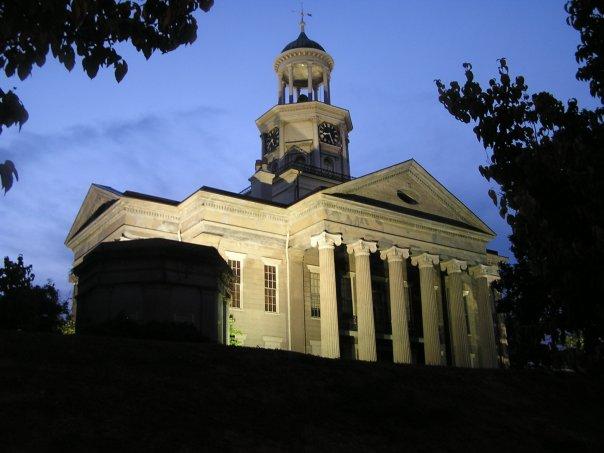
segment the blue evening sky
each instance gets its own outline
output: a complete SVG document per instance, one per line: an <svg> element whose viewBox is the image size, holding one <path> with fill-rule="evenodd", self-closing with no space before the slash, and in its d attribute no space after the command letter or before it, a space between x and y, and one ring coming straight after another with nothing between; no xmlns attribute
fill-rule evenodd
<svg viewBox="0 0 604 453"><path fill-rule="evenodd" d="M52 278L66 298L69 294L68 276L72 253L62 244L91 182L180 200L204 184L236 192L247 186L261 149L254 120L276 103L276 83L272 63L281 49L298 35L298 17L291 11L300 7L296 0L218 0L209 14L199 14L198 41L167 55L155 55L149 60L123 46L130 72L118 86L110 70L101 71L95 80L89 80L78 63L71 74L52 60L23 83L0 77L0 87L15 86L31 116L20 133L16 128L5 130L0 137L0 160L11 159L16 163L21 179L0 202L0 255L15 258L20 252L33 267L39 282ZM314 16L307 20L307 34L326 48L336 61L332 79L332 103L350 110L354 126L350 142L351 170L356 177L413 157L500 235L490 246L509 256L508 230L486 193L490 186L476 170L487 158L469 126L455 121L438 102L434 79L463 80L462 62L472 62L477 79L483 83L497 74L497 58L508 57L512 75L523 74L532 92L547 90L563 100L576 96L582 106L593 106L586 84L575 81L576 64L574 54L579 35L565 23L564 0L389 0L307 0L304 5Z"/></svg>

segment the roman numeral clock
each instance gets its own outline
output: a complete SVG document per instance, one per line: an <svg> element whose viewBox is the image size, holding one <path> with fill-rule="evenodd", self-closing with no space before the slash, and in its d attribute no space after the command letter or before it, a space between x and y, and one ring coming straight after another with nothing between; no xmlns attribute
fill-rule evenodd
<svg viewBox="0 0 604 453"><path fill-rule="evenodd" d="M339 129L336 125L327 122L323 122L318 126L320 142L339 147L342 145L341 135Z"/></svg>
<svg viewBox="0 0 604 453"><path fill-rule="evenodd" d="M264 143L264 154L270 153L276 150L279 146L279 141L280 135L278 127L275 127L263 135Z"/></svg>

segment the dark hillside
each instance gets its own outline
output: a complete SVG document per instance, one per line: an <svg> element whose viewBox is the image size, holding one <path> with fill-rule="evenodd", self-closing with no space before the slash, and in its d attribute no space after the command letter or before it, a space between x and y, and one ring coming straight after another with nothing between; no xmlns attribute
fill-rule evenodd
<svg viewBox="0 0 604 453"><path fill-rule="evenodd" d="M567 374L426 368L327 360L292 353L243 348L227 348L214 345L0 332L0 437L3 451L142 451L256 450L443 451L604 451L603 429L604 385L599 379Z"/></svg>

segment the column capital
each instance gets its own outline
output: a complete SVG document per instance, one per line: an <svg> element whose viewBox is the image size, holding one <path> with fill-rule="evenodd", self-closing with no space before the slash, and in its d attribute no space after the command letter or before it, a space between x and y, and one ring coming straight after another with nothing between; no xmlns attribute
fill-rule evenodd
<svg viewBox="0 0 604 453"><path fill-rule="evenodd" d="M342 241L342 234L333 234L323 231L323 232L313 236L311 236L311 247L317 247L320 249L332 249L336 246L341 245Z"/></svg>
<svg viewBox="0 0 604 453"><path fill-rule="evenodd" d="M498 265L489 265L479 264L469 268L470 275L474 278L486 278L490 282L497 280L501 277L499 277Z"/></svg>
<svg viewBox="0 0 604 453"><path fill-rule="evenodd" d="M432 267L435 265L439 264L439 256L426 253L422 253L422 254L411 257L411 262L413 266L417 266L420 268Z"/></svg>
<svg viewBox="0 0 604 453"><path fill-rule="evenodd" d="M349 254L353 252L355 256L368 256L369 254L377 251L377 242L368 241L362 240L364 239L360 239L347 245L347 251Z"/></svg>
<svg viewBox="0 0 604 453"><path fill-rule="evenodd" d="M402 261L410 257L409 249L396 247L397 246L392 246L387 249L380 252L380 256L382 260L386 260L390 262Z"/></svg>
<svg viewBox="0 0 604 453"><path fill-rule="evenodd" d="M453 273L461 273L461 271L467 269L467 262L462 260L454 259L450 259L440 263L440 267L442 271L446 271L449 275Z"/></svg>

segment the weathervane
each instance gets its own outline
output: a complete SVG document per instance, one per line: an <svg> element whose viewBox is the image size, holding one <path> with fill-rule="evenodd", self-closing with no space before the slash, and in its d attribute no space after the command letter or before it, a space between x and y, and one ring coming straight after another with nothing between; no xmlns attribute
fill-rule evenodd
<svg viewBox="0 0 604 453"><path fill-rule="evenodd" d="M301 32L304 33L305 31L305 20L304 20L306 16L311 17L312 17L312 13L305 13L303 3L301 0L300 5L301 5L300 12L300 17L301 17L299 25L300 25ZM291 12L295 12L297 11L293 11Z"/></svg>

